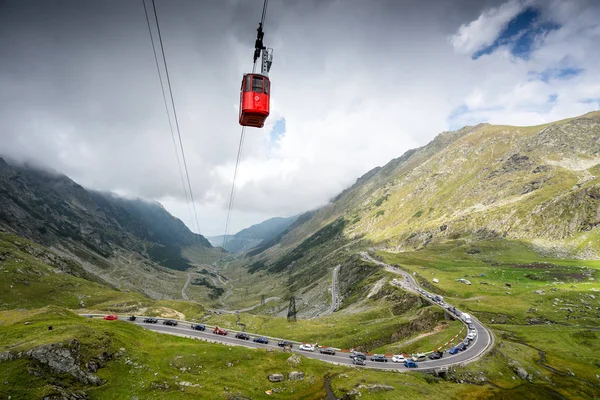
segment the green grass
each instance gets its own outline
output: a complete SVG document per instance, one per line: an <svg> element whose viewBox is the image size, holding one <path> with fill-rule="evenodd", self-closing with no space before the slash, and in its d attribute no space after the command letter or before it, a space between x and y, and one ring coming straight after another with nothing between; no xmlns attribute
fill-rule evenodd
<svg viewBox="0 0 600 400"><path fill-rule="evenodd" d="M417 279L431 290L444 295L446 300L463 310L472 313L493 330L498 340L497 346L479 362L457 369L457 379L467 380L482 372L490 383L503 390L494 395L499 398L552 398L558 395L567 398L589 398L600 392L600 385L596 376L600 355L597 343L600 338L598 327L600 320L598 309L600 302L599 261L559 259L542 256L523 243L504 241L487 241L468 243L453 241L419 251L398 253L379 253L388 263L400 265L404 269L413 273ZM516 379L510 361L516 361L535 377L533 384ZM465 278L472 282L470 286L457 282L456 278ZM433 277L439 279L438 285L432 282ZM544 353L545 361L541 361L540 351ZM571 308L572 312L563 309Z"/></svg>
<svg viewBox="0 0 600 400"><path fill-rule="evenodd" d="M0 266L0 309L25 308L38 308L51 304L75 309L93 307L99 304L112 301L143 301L146 297L136 292L126 292L114 290L108 286L66 273L57 268L44 263L19 247L27 246L31 252L44 253L44 249L23 239L7 235L0 235L0 253L5 254L6 258ZM83 276L88 276L85 271L72 267L73 272ZM85 306L80 306L82 301Z"/></svg>
<svg viewBox="0 0 600 400"><path fill-rule="evenodd" d="M546 258L534 252L523 243L504 241L485 241L467 244L458 240L419 251L399 253L380 253L388 263L397 264L411 272L432 291L445 295L452 304L473 312L485 322L527 323L532 320L540 320L582 325L599 325L600 319L596 309L600 295L592 290L600 290L600 261ZM456 282L459 277L470 281L472 285ZM432 278L438 278L439 284L433 284ZM535 291L543 291L540 295Z"/></svg>
<svg viewBox="0 0 600 400"><path fill-rule="evenodd" d="M465 335L463 323L457 320L452 321L442 321L437 325L435 330L428 332L420 333L406 340L380 347L372 351L375 353L384 353L401 354L406 353L410 354L435 351L453 338L458 334L461 333L454 343L461 342ZM444 350L451 347L450 343L449 345L443 347Z"/></svg>
<svg viewBox="0 0 600 400"><path fill-rule="evenodd" d="M487 380L495 386L503 389L498 398L560 398L595 398L600 391L600 385L595 373L600 355L594 340L586 329L560 326L520 326L508 325L495 329L498 340L496 347L478 363L456 369L458 379L468 379L468 374L485 374ZM510 364L516 362L532 376L532 383L516 378ZM540 351L544 353L545 361L541 359Z"/></svg>
<svg viewBox="0 0 600 400"><path fill-rule="evenodd" d="M471 399L550 398L558 393L565 398L592 398L598 389L589 370L581 372L574 364L564 365L564 359L579 356L590 349L585 340L595 340L590 334L581 335L581 331L567 331L562 327L547 327L551 331L540 331L535 328L506 326L507 338L500 338L500 345L479 363L459 369L455 372L460 379L468 380L468 374L478 374L480 370L487 375L491 385L459 384L419 373L403 374L341 367L302 357L299 366L293 366L286 362L289 354L221 345L156 333L122 321L108 321L79 317L65 309L51 307L36 310L0 312L0 351L24 352L39 345L68 342L75 339L80 343L80 355L83 363L96 358L106 351L114 357L96 372L98 376L108 382L98 387L85 386L69 376L56 376L44 371L40 377L26 373L37 369L27 357L1 363L0 380L9 384L0 385L0 397L16 399L40 398L55 392L57 386L84 391L90 399L137 398L151 399L174 398L228 398L231 394L255 399L272 398L264 393L270 389L280 390L276 398L292 399L296 398L311 399L325 398L324 379L331 376L331 385L338 399L354 388L370 399L422 398L427 399L460 398ZM541 348L552 347L557 337L569 342L576 353L565 353L562 359L555 359L557 352L548 351L546 364L563 371L571 368L576 377L556 375L535 364L538 351L520 342L524 340L533 341ZM288 373L294 370L305 372L307 378L302 381L277 383L269 383L266 376L271 373ZM533 385L513 378L514 374L508 366L508 359L517 361L535 376ZM368 387L374 384L393 386L394 390L370 393ZM598 362L598 350L592 350L584 362ZM177 382L188 382L202 386L181 388ZM159 389L152 386L166 384L169 388ZM49 325L54 326L52 331L45 329Z"/></svg>
<svg viewBox="0 0 600 400"><path fill-rule="evenodd" d="M0 385L0 397L5 398L10 394L14 398L39 398L53 391L52 385L66 384L71 388L85 389L91 399L116 398L187 398L195 396L225 397L229 394L238 394L253 398L266 398L265 389L280 388L291 397L316 398L324 396L323 378L328 371L339 371L343 369L317 361L303 358L300 366L294 367L286 362L289 355L279 352L256 351L240 347L219 345L151 332L134 325L119 321L107 321L78 317L63 309L51 308L22 313L6 312L0 313L1 351L9 350L15 353L44 344L63 342L76 339L80 342L82 360L89 360L105 352L116 355L121 347L125 349L124 355L108 362L96 374L108 382L100 387L86 387L66 377L40 378L23 372L29 363L24 359L2 363L0 378L10 385ZM268 373L287 373L293 370L302 370L308 378L297 382L287 380L276 385L267 380ZM183 390L176 383L182 381L198 384L203 387L190 387ZM169 388L165 390L152 389L152 382L160 384L166 382ZM54 328L51 332L45 328L50 323Z"/></svg>

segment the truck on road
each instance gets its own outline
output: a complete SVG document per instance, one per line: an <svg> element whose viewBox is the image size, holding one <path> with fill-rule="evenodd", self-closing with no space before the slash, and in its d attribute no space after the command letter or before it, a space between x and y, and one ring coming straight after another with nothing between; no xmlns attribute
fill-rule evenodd
<svg viewBox="0 0 600 400"><path fill-rule="evenodd" d="M461 316L462 321L463 321L468 324L472 323L471 317L470 315L466 313L462 313Z"/></svg>

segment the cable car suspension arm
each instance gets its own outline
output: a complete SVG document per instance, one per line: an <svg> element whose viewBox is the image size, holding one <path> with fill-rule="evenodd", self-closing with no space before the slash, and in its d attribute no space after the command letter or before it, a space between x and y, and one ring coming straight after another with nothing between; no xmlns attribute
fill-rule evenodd
<svg viewBox="0 0 600 400"><path fill-rule="evenodd" d="M267 10L268 0L264 0L263 9L261 20L257 29L257 36L255 42L255 48L253 58L254 65L253 66L253 74L256 68L256 63L259 57L261 57L261 74L268 76L272 64L273 56L273 49L265 46L263 42L264 37L264 33L263 28Z"/></svg>

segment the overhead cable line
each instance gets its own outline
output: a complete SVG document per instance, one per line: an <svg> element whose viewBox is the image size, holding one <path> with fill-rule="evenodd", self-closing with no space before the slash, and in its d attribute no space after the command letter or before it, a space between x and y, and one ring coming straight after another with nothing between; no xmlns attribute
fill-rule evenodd
<svg viewBox="0 0 600 400"><path fill-rule="evenodd" d="M161 88L165 108L167 115L171 136L174 148L183 190L185 195L187 205L191 220L193 220L192 209L191 211L190 202L183 172L179 156L179 152L176 141L172 122L167 102L162 75L160 69L150 22L145 0L142 0L143 5L152 46L156 66Z"/></svg>
<svg viewBox="0 0 600 400"><path fill-rule="evenodd" d="M167 84L173 111L174 118L180 146L184 168L192 205L198 234L200 232L200 228L197 215L194 198L187 165L184 148L181 136L179 124L175 105L173 95L169 72L164 49L158 16L156 11L155 0L152 0L152 4L155 18L163 62L165 69L165 73L167 80Z"/></svg>
<svg viewBox="0 0 600 400"><path fill-rule="evenodd" d="M241 157L246 128L246 126L242 126L235 167L228 209L227 213L225 230L222 247L224 248L227 242L230 217L234 202L236 185L235 186L238 169ZM264 22L266 17L266 13L268 4L268 0L264 0L261 21L259 24L257 39L255 46L254 60L252 73L255 73L257 64L260 54L261 53L256 51L264 49L264 47L262 43Z"/></svg>

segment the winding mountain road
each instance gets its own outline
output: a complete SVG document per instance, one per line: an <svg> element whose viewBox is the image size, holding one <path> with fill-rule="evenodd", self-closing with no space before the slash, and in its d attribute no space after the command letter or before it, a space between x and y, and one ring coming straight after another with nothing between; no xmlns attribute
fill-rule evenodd
<svg viewBox="0 0 600 400"><path fill-rule="evenodd" d="M188 273L187 276L188 276L183 288L182 289L181 294L182 292L182 297L184 300L189 301L190 300L187 294L186 295L186 291L191 279L191 273Z"/></svg>
<svg viewBox="0 0 600 400"><path fill-rule="evenodd" d="M388 370L409 371L413 370L422 371L443 370L451 366L464 365L476 361L494 345L494 338L490 331L473 317L472 322L478 334L465 350L451 356L447 351L441 359L419 361L417 368L406 368L403 364L390 362L379 362L367 361L367 368L372 368ZM239 345L251 348L268 348L275 349L279 348L277 342L284 339L270 337L268 345L234 338L238 330L230 330L227 336L215 335L212 331L214 327L206 326L206 331L199 331L191 329L191 322L179 321L179 326L170 326L162 324L155 324L143 323L144 317L138 317L134 323L147 329L163 333L199 339L229 345ZM432 304L442 307L445 312L449 313L444 306L450 307L448 303L440 303L432 300L433 295L419 288L417 282L409 273L374 259L366 253L360 253L364 260L383 266L388 271L404 277L395 284L407 290L414 292ZM352 361L347 352L337 351L335 355L322 354L317 351L313 352L300 351L298 348L299 342L290 341L295 344L292 351L297 352L309 357L336 364L353 366ZM337 293L337 274L340 269L334 269L334 279L332 284L332 307L337 306L338 297L333 293ZM252 309L257 306L242 310L230 311L223 310L223 312L233 313ZM119 320L127 320L127 317L123 316ZM270 298L266 301L277 299L278 298ZM257 334L253 336L265 336Z"/></svg>

